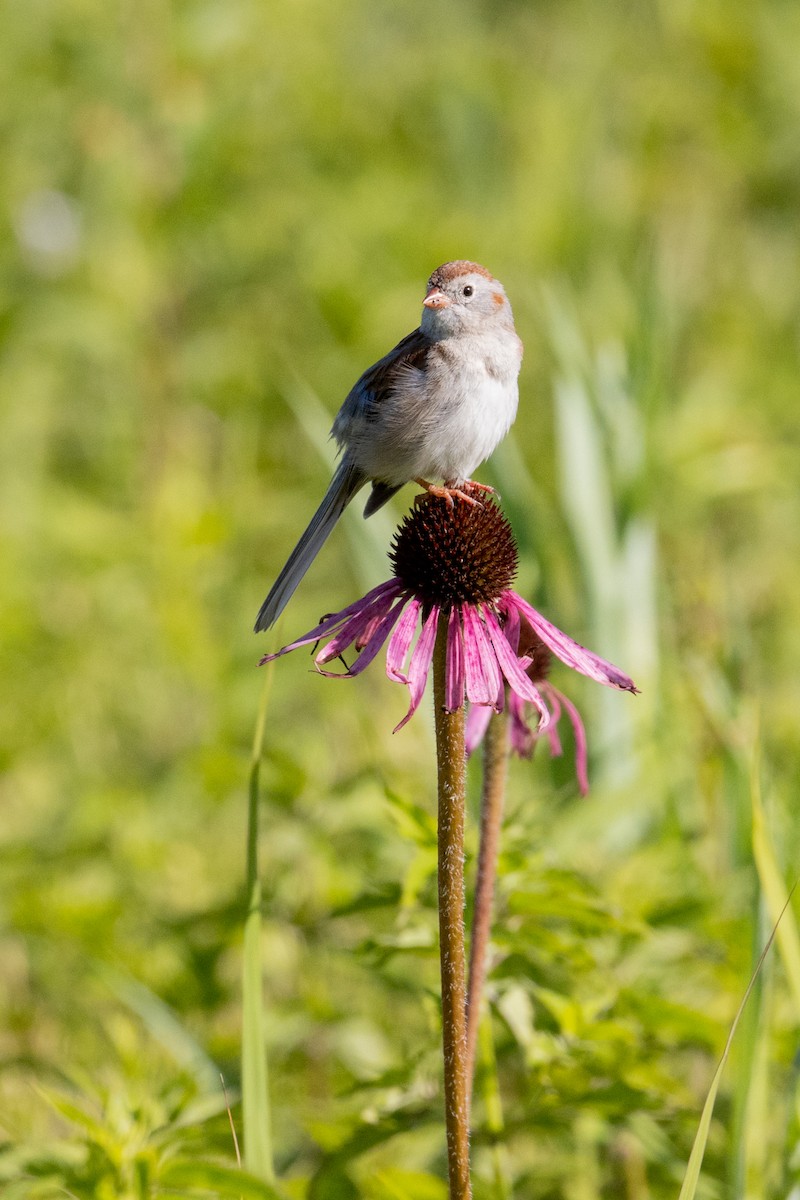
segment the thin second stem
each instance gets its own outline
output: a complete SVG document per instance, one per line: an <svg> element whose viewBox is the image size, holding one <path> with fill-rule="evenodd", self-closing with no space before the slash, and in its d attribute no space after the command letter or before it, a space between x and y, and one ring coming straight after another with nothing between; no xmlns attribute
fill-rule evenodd
<svg viewBox="0 0 800 1200"><path fill-rule="evenodd" d="M504 712L492 715L485 737L480 840L470 948L469 979L467 1006L467 1069L471 1096L486 969L488 945L491 928L493 902L508 763L508 715Z"/></svg>

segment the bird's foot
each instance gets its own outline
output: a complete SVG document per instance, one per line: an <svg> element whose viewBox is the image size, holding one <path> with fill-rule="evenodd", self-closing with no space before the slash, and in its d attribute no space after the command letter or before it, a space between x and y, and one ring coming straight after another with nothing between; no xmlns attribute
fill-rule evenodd
<svg viewBox="0 0 800 1200"><path fill-rule="evenodd" d="M423 494L416 497L414 502L416 507L430 496L444 498L451 509L455 507L456 498L474 506L482 507L481 502L461 488L451 486L447 484L440 486L433 484L421 477L416 477L414 481L425 489ZM476 485L465 483L464 487Z"/></svg>
<svg viewBox="0 0 800 1200"><path fill-rule="evenodd" d="M498 494L495 488L489 485L472 480L466 480L463 486L468 489L475 490L491 495L498 495Z"/></svg>

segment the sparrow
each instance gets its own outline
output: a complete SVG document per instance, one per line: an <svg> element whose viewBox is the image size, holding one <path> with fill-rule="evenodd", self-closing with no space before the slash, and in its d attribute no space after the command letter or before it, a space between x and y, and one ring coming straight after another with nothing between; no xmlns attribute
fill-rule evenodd
<svg viewBox="0 0 800 1200"><path fill-rule="evenodd" d="M255 624L255 632L266 630L275 623L349 502L369 482L372 487L364 511L365 519L379 509L404 485L413 480L429 494L445 497L448 502L478 503L471 490L493 490L470 479L473 472L489 456L508 431L516 415L522 344L515 330L511 306L501 283L484 267L462 259L442 265L429 278L419 327L363 374L351 389L334 421L331 433L343 455L325 496L262 605Z"/></svg>

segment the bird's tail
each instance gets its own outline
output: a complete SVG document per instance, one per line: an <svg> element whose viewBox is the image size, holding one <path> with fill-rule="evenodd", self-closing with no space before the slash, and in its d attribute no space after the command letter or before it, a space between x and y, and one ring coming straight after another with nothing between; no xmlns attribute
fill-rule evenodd
<svg viewBox="0 0 800 1200"><path fill-rule="evenodd" d="M345 459L339 466L318 509L283 568L260 609L255 626L256 632L268 629L278 618L332 530L348 503L367 480L366 476Z"/></svg>

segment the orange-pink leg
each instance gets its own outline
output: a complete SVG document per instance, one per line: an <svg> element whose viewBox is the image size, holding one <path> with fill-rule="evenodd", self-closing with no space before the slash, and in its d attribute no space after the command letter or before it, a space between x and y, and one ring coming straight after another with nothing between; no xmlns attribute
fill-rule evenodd
<svg viewBox="0 0 800 1200"><path fill-rule="evenodd" d="M414 481L422 487L428 495L444 498L450 507L454 509L454 497L475 506L481 506L480 502L463 490L446 484L442 486L435 485L421 477L415 477Z"/></svg>

